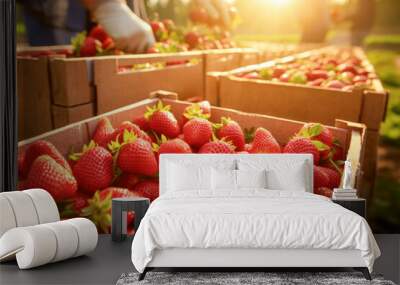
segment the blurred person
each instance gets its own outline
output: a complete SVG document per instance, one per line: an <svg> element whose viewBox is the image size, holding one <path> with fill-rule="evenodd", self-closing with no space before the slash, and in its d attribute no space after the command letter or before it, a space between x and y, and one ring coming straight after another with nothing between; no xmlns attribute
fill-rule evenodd
<svg viewBox="0 0 400 285"><path fill-rule="evenodd" d="M363 43L365 37L369 34L373 27L375 16L376 0L356 0L355 8L354 12L350 15L350 19L352 23L351 30L351 44L354 45L361 46Z"/></svg>
<svg viewBox="0 0 400 285"><path fill-rule="evenodd" d="M297 8L299 15L299 19L302 31L301 38L301 43L320 43L325 41L325 38L330 26L330 18L329 5L328 0L309 0L305 1L301 0L296 0Z"/></svg>
<svg viewBox="0 0 400 285"><path fill-rule="evenodd" d="M76 33L89 28L89 23L91 19L100 24L113 39L117 48L121 49L128 52L144 52L149 47L153 45L155 40L150 25L145 21L148 21L145 7L144 0L133 0L129 1L119 0L18 0L22 5L28 38L29 44L35 46L69 44L71 39ZM202 6L212 18L220 20L226 27L230 21L229 10L231 5L229 0L193 0L197 4Z"/></svg>

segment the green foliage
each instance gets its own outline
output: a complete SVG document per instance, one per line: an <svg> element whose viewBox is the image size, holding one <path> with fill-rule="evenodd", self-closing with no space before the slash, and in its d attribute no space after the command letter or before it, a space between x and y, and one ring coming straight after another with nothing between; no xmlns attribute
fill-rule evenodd
<svg viewBox="0 0 400 285"><path fill-rule="evenodd" d="M400 145L400 72L396 65L396 60L400 60L400 53L398 52L383 50L372 50L367 53L369 59L374 66L378 75L385 87L390 92L387 114L385 122L381 125L381 133L383 140L387 143L394 145Z"/></svg>

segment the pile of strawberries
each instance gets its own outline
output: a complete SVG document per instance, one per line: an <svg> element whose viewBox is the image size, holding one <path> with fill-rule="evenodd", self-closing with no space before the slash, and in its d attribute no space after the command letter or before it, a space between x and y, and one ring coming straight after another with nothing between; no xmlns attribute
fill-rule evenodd
<svg viewBox="0 0 400 285"><path fill-rule="evenodd" d="M106 55L116 55L123 54L123 52L117 49L113 40L105 31L100 25L97 25L92 28L88 34L86 32L82 32L76 35L71 41L73 48L73 55L79 57L88 57Z"/></svg>
<svg viewBox="0 0 400 285"><path fill-rule="evenodd" d="M347 49L338 49L337 52L323 52L312 55L306 58L296 58L289 62L282 63L277 62L274 66L240 74L238 74L239 77L251 79L260 79L269 80L273 82L279 82L299 84L317 87L322 87L347 91L351 91L354 89L372 89L372 79L376 79L376 74L370 70L366 63L353 52Z"/></svg>
<svg viewBox="0 0 400 285"><path fill-rule="evenodd" d="M154 20L149 23L152 29L156 42L154 45L148 48L147 53L163 53L180 52L192 50L222 49L235 47L235 43L232 40L229 32L218 22L209 17L205 9L198 7L193 7L189 12L189 17L193 24L187 27L177 27L172 19ZM71 42L73 47L73 55L79 57L88 57L106 55L116 55L123 54L122 50L117 49L113 40L100 25L96 25L91 29L89 33L83 32L74 37ZM236 10L232 9L230 13L235 19L236 15Z"/></svg>
<svg viewBox="0 0 400 285"><path fill-rule="evenodd" d="M72 153L66 158L49 142L44 140L35 141L19 154L19 190L36 187L46 189L58 203L63 217L84 216L93 220L102 232L109 232L111 202L111 198L137 196L149 198L151 201L158 197L158 165L159 155L165 153L309 153L314 156L314 193L331 197L333 187L339 186L342 161L344 157L343 149L333 136L330 130L321 124L313 123L305 124L284 146L280 145L274 137L267 129L260 127L249 130L243 130L239 123L229 118L222 117L219 123L210 122L211 108L208 101L203 101L189 105L181 116L176 118L168 105L164 105L160 100L155 106L147 108L145 114L123 122L118 126L113 126L107 117L100 118L90 141L80 152ZM134 219L131 213L128 218L128 223Z"/></svg>

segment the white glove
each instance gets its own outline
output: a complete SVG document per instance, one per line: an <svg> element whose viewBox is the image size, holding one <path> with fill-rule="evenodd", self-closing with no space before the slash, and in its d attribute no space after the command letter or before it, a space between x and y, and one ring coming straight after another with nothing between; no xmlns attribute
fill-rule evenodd
<svg viewBox="0 0 400 285"><path fill-rule="evenodd" d="M114 40L117 48L130 52L137 52L139 53L144 52L155 42L151 27L132 12L125 3L117 0L115 1L105 1L98 5L93 12L95 19Z"/></svg>
<svg viewBox="0 0 400 285"><path fill-rule="evenodd" d="M229 26L231 22L230 9L232 6L231 2L226 0L196 0L196 2L206 10L208 15L215 20L221 20L222 24L226 27L230 27Z"/></svg>

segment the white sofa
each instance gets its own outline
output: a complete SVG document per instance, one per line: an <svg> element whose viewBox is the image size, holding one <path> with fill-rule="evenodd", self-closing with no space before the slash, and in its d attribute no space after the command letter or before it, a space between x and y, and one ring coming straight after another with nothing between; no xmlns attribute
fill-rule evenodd
<svg viewBox="0 0 400 285"><path fill-rule="evenodd" d="M61 222L56 203L47 191L40 189L31 189L23 191L4 192L0 193L0 262L16 259L20 269L27 269L62 260L86 254L96 248L98 237L96 226L89 220L84 218L76 218L62 221Z"/></svg>

